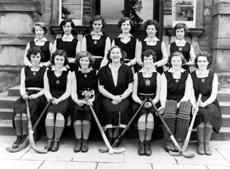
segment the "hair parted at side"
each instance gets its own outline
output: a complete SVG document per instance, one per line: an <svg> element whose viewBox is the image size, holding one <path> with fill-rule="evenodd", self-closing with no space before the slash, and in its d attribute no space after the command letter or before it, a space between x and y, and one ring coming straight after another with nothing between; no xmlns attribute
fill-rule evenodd
<svg viewBox="0 0 230 169"><path fill-rule="evenodd" d="M186 24L181 22L179 23L178 23L175 25L173 30L176 35L176 30L179 29L184 29L185 35L188 34L189 30Z"/></svg>
<svg viewBox="0 0 230 169"><path fill-rule="evenodd" d="M197 62L198 62L198 58L201 57L206 57L208 62L209 62L208 67L207 65L208 70L211 66L212 64L212 59L213 59L211 54L206 51L203 51L199 53L198 54L195 58L194 63L195 61L195 67L199 68L198 67Z"/></svg>
<svg viewBox="0 0 230 169"><path fill-rule="evenodd" d="M125 17L121 18L118 22L118 27L121 28L122 24L127 21L129 21L131 28L132 29L134 25L133 21L128 17Z"/></svg>
<svg viewBox="0 0 230 169"><path fill-rule="evenodd" d="M183 65L187 62L185 58L184 57L183 53L181 52L174 52L169 56L168 60L168 64L171 68L172 67L171 62L172 58L176 56L180 56L182 61L182 65Z"/></svg>
<svg viewBox="0 0 230 169"><path fill-rule="evenodd" d="M55 57L59 55L59 56L63 56L65 60L64 62L64 66L68 64L69 63L68 60L67 56L68 58L68 56L66 52L67 51L65 51L61 49L57 50L52 54L51 60L51 64L54 65L56 64L54 63Z"/></svg>
<svg viewBox="0 0 230 169"><path fill-rule="evenodd" d="M93 29L93 27L92 26L95 21L100 21L101 19L102 23L102 29L106 24L105 19L100 15L97 15L93 16L90 20L90 27L92 31Z"/></svg>
<svg viewBox="0 0 230 169"><path fill-rule="evenodd" d="M37 55L39 52L42 60L45 56L44 55L44 54L39 47L35 46L31 48L27 51L26 57L27 57L30 62L31 60L31 56L33 55Z"/></svg>
<svg viewBox="0 0 230 169"><path fill-rule="evenodd" d="M92 66L94 62L94 60L91 53L87 51L83 51L79 52L76 56L75 63L76 64L80 67L81 67L80 63L80 59L84 57L88 57L89 61L90 61L89 66L89 67L93 67Z"/></svg>
<svg viewBox="0 0 230 169"><path fill-rule="evenodd" d="M112 46L110 50L108 51L107 58L109 63L113 62L112 61L110 57L111 53L111 52L113 49L118 48L120 51L122 56L121 61L123 63L127 55L125 51L124 51L118 46Z"/></svg>
<svg viewBox="0 0 230 169"><path fill-rule="evenodd" d="M60 24L60 28L62 29L63 32L63 27L66 23L70 22L72 28L76 27L75 26L74 22L71 20L73 19L68 18L64 19Z"/></svg>
<svg viewBox="0 0 230 169"><path fill-rule="evenodd" d="M144 59L144 57L148 57L152 56L153 60L153 63L157 62L156 61L156 53L152 50L146 50L142 52L141 57L142 63Z"/></svg>
<svg viewBox="0 0 230 169"><path fill-rule="evenodd" d="M44 31L44 36L46 34L48 30L45 23L41 22L36 22L32 28L31 30L35 35L35 26L40 26Z"/></svg>

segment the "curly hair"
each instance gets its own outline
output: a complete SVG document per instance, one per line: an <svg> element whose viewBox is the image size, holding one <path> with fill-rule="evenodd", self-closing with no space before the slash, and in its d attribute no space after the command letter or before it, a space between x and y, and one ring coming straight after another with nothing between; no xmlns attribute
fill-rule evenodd
<svg viewBox="0 0 230 169"><path fill-rule="evenodd" d="M93 29L93 27L92 26L95 21L100 21L101 19L102 24L102 28L106 25L105 21L103 17L99 15L97 15L93 16L90 20L90 27L92 31Z"/></svg>
<svg viewBox="0 0 230 169"><path fill-rule="evenodd" d="M56 56L59 56L57 55L62 56L63 56L65 61L64 62L64 66L65 66L69 63L68 60L67 56L68 58L68 56L66 52L67 51L65 51L61 49L57 50L52 54L51 60L51 64L54 65L55 65L54 61Z"/></svg>
<svg viewBox="0 0 230 169"><path fill-rule="evenodd" d="M185 35L189 32L187 25L185 23L179 22L181 23L177 23L174 27L173 31L175 34L176 36L176 30L179 29L184 29Z"/></svg>
<svg viewBox="0 0 230 169"><path fill-rule="evenodd" d="M35 26L40 26L44 31L44 36L46 34L48 30L45 23L41 22L36 22L32 28L31 30L35 35Z"/></svg>
<svg viewBox="0 0 230 169"><path fill-rule="evenodd" d="M168 61L169 68L170 67L172 67L171 62L173 57L176 56L180 56L182 61L182 65L184 65L187 61L184 57L183 53L181 52L174 52L169 56Z"/></svg>
<svg viewBox="0 0 230 169"><path fill-rule="evenodd" d="M76 55L75 64L76 64L80 67L81 67L80 63L80 59L86 57L88 57L90 64L89 62L89 67L93 67L92 66L94 62L94 58L93 60L92 54L86 51L82 51L80 52Z"/></svg>
<svg viewBox="0 0 230 169"><path fill-rule="evenodd" d="M122 56L121 61L121 62L125 62L124 61L127 55L125 51L124 51L118 46L112 46L110 50L108 51L107 58L109 63L113 62L112 61L110 57L111 51L116 48L118 48L119 49Z"/></svg>
<svg viewBox="0 0 230 169"><path fill-rule="evenodd" d="M152 56L154 64L156 61L156 53L154 51L150 50L146 50L142 52L141 57L142 63L144 59L144 57L148 57Z"/></svg>
<svg viewBox="0 0 230 169"><path fill-rule="evenodd" d="M128 17L125 17L121 18L118 22L118 27L121 28L122 24L127 21L129 21L131 28L132 29L134 25L133 21L129 18Z"/></svg>
<svg viewBox="0 0 230 169"><path fill-rule="evenodd" d="M158 32L159 28L159 24L158 21L154 20L148 20L144 23L143 28L146 32L148 26L150 25L154 25L157 32Z"/></svg>
<svg viewBox="0 0 230 169"><path fill-rule="evenodd" d="M203 51L201 52L196 56L194 61L195 63L195 67L199 68L198 67L198 63L197 65L198 61L198 58L201 57L206 57L206 58L209 63L207 67L209 69L211 67L212 63L212 55L206 51Z"/></svg>
<svg viewBox="0 0 230 169"><path fill-rule="evenodd" d="M45 56L44 55L44 54L40 48L36 46L35 46L31 48L27 51L26 57L27 57L30 62L31 60L31 56L33 55L37 55L39 52L42 60Z"/></svg>

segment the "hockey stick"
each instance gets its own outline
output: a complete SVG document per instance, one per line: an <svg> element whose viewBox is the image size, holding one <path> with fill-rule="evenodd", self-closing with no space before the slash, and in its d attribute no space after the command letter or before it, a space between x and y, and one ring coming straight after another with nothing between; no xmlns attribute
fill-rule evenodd
<svg viewBox="0 0 230 169"><path fill-rule="evenodd" d="M196 156L193 154L185 154L180 147L178 143L170 130L168 126L164 120L158 109L156 107L152 102L152 100L150 97L150 102L157 113L159 118L160 118L161 121L163 125L166 129L170 136L170 138L174 144L177 148L179 152L179 155L181 155L187 158L192 158ZM171 156L172 155L174 154L171 154L171 151L169 152Z"/></svg>
<svg viewBox="0 0 230 169"><path fill-rule="evenodd" d="M122 139L124 135L127 131L134 120L138 114L142 107L143 107L147 100L145 99L144 101L140 106L131 119L124 130L122 132L112 145L112 148L114 148L117 143ZM100 149L98 150L102 153L105 153L109 151L109 149Z"/></svg>
<svg viewBox="0 0 230 169"><path fill-rule="evenodd" d="M93 109L91 104L88 104L90 108L94 118L96 122L101 134L105 144L107 147L109 151L106 151L110 153L108 154L120 154L124 152L125 150L125 148L118 149L114 149L110 144L107 138L101 125L98 119L94 110L95 109Z"/></svg>
<svg viewBox="0 0 230 169"><path fill-rule="evenodd" d="M28 145L29 141L29 134L22 144L20 144L17 148L7 147L6 148L7 151L13 153L19 152L20 151L26 147ZM33 127L33 131L36 130L37 127L41 120L47 109L51 103L51 101L49 101L44 109L40 115L38 119Z"/></svg>

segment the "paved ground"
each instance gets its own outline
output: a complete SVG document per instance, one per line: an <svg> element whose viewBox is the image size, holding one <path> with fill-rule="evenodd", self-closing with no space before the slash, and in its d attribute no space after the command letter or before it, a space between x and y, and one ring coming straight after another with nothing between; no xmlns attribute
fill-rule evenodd
<svg viewBox="0 0 230 169"><path fill-rule="evenodd" d="M105 147L102 141L92 141L88 143L90 148L88 153L74 153L73 150L74 140L67 138L61 141L59 152L49 152L46 154L38 154L29 147L18 153L10 153L5 150L7 146L11 145L15 138L12 136L0 136L0 169L191 169L230 169L230 141L211 141L211 147L213 151L213 156L201 156L196 153L196 143L190 143L189 147L187 152L195 153L195 157L191 159L184 158L183 156L174 157L165 152L162 146L162 140L159 140L152 143L153 154L149 157L137 155L137 140L124 140L121 145L122 146L127 150L122 154L108 155L110 154L103 154L98 151L98 148L105 148ZM46 143L46 139L43 139L37 143L37 148L42 149Z"/></svg>

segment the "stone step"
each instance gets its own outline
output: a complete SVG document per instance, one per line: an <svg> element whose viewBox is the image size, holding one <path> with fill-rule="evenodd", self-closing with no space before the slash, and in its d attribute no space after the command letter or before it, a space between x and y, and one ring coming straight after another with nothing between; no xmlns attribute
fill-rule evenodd
<svg viewBox="0 0 230 169"><path fill-rule="evenodd" d="M11 88L8 90L8 96L20 96L20 86L16 86Z"/></svg>
<svg viewBox="0 0 230 169"><path fill-rule="evenodd" d="M0 93L0 108L13 108L13 106L15 102L19 97L17 96L8 96L8 93L6 92L2 92L4 93Z"/></svg>
<svg viewBox="0 0 230 169"><path fill-rule="evenodd" d="M12 119L13 113L13 109L11 108L0 108L0 119L3 120Z"/></svg>

